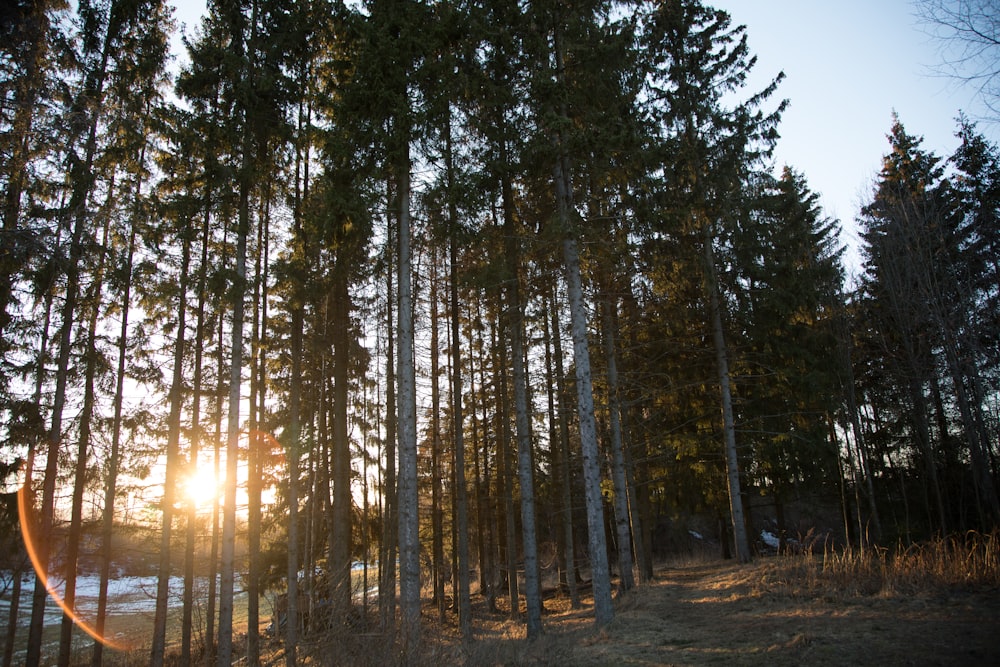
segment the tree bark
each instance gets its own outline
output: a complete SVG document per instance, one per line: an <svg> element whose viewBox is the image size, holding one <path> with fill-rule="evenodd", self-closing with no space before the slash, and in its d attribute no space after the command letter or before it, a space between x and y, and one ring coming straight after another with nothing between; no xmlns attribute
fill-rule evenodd
<svg viewBox="0 0 1000 667"><path fill-rule="evenodd" d="M706 225L704 232L704 254L706 287L716 360L716 364L721 396L727 478L730 503L731 520L734 536L737 561L742 564L750 562L751 557L742 501L738 454L735 436L735 427L727 352L722 319L721 308L710 225Z"/></svg>
<svg viewBox="0 0 1000 667"><path fill-rule="evenodd" d="M515 430L516 435L522 533L522 544L524 555L527 638L531 641L538 638L542 631L541 616L542 609L535 514L533 462L523 335L523 309L520 293L520 236L516 226L512 186L505 175L502 179L504 222L504 235L506 244L507 276L507 304L510 335L512 371L514 388ZM510 574L516 580L516 570ZM518 604L515 596L511 604Z"/></svg>
<svg viewBox="0 0 1000 667"><path fill-rule="evenodd" d="M578 409L590 554L596 624L602 627L608 625L614 618L611 595L610 575L604 524L604 513L601 486L600 461L598 448L588 341L586 308L583 299L580 263L576 239L567 236L563 241L563 251L569 301L576 376ZM557 175L557 183L562 181L561 175Z"/></svg>
<svg viewBox="0 0 1000 667"><path fill-rule="evenodd" d="M401 627L403 644L408 655L418 647L420 639L420 607L419 516L417 473L416 393L414 351L414 318L411 276L412 271L410 225L410 158L407 132L403 132L396 176L399 212L397 281L398 287L398 436L399 457L398 500Z"/></svg>
<svg viewBox="0 0 1000 667"><path fill-rule="evenodd" d="M559 466L558 473L562 512L561 529L564 544L563 553L567 589L571 600L571 608L576 609L581 606L577 583L578 575L576 564L574 528L568 416L569 408L566 403L568 399L563 362L562 331L554 287L550 298L552 338L555 369L556 407L558 418L558 435L555 446L559 453Z"/></svg>
<svg viewBox="0 0 1000 667"><path fill-rule="evenodd" d="M83 498L87 481L87 466L94 413L97 354L96 340L102 299L105 260L109 240L110 218L105 218L98 261L85 304L89 311L86 341L83 402L79 419L77 457L74 475L70 525L64 565L64 593L63 600L69 609L75 609L77 568L82 531ZM72 632L75 621L64 613L61 626L58 664L62 667L68 667L71 658L72 642ZM109 187L108 199L112 197L114 187L113 180Z"/></svg>
<svg viewBox="0 0 1000 667"><path fill-rule="evenodd" d="M386 396L384 484L385 504L380 561L379 604L383 631L389 633L395 626L396 588L396 566L398 550L398 496L396 466L397 426L396 376L394 359L393 312L393 270L392 231L390 226L385 253L386 259Z"/></svg>
<svg viewBox="0 0 1000 667"><path fill-rule="evenodd" d="M439 618L443 623L445 618L444 581L444 547L442 493L441 451L443 444L441 436L440 402L439 324L438 299L438 259L436 251L432 249L430 258L429 297L431 328L430 334L431 392L431 421L430 434L431 442L432 566L433 603L437 606Z"/></svg>
<svg viewBox="0 0 1000 667"><path fill-rule="evenodd" d="M612 295L606 292L602 299L602 323L607 369L609 422L612 476L614 487L614 508L619 560L620 577L619 590L623 593L635 588L633 565L628 486L626 480L624 447L622 433L617 364L617 355L614 332L615 324L614 306L611 301Z"/></svg>
<svg viewBox="0 0 1000 667"><path fill-rule="evenodd" d="M174 346L173 370L169 397L170 405L163 492L161 507L162 518L156 603L150 664L156 667L163 666L165 658L166 630L171 562L170 553L179 463L179 447L181 424L181 415L184 397L184 357L186 350L186 336L187 288L190 254L190 241L185 234L182 252L182 260L177 308L177 335Z"/></svg>
<svg viewBox="0 0 1000 667"><path fill-rule="evenodd" d="M457 599L461 636L466 642L473 638L471 611L469 568L468 519L468 494L465 470L464 430L460 324L460 310L458 290L458 264L457 255L458 215L455 200L457 194L454 190L450 114L447 132L446 164L449 196L449 273L451 341L452 403L454 448L455 519L456 531L458 576L457 581Z"/></svg>

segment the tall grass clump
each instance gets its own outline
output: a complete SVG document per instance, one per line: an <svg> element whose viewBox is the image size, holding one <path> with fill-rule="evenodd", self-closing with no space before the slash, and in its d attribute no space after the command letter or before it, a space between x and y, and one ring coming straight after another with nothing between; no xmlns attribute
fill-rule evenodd
<svg viewBox="0 0 1000 667"><path fill-rule="evenodd" d="M910 545L898 544L895 548L871 547L836 552L828 551L824 553L818 579L842 593L861 595L882 595L888 597L898 594L934 593L947 589L980 589L1000 586L1000 532L995 530L989 533L971 532L944 537Z"/></svg>

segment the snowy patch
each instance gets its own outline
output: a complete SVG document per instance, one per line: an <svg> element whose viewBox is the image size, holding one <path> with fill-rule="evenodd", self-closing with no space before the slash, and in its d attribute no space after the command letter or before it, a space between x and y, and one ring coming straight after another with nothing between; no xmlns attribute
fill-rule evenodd
<svg viewBox="0 0 1000 667"><path fill-rule="evenodd" d="M780 545L780 541L778 537L772 533L762 529L760 536L762 541L769 547L774 549L778 549Z"/></svg>
<svg viewBox="0 0 1000 667"><path fill-rule="evenodd" d="M108 583L108 609L110 614L155 614L157 576L126 576L110 579ZM79 575L76 585L76 610L86 615L96 614L100 589L100 577L96 575ZM171 576L168 585L168 607L181 607L183 603L183 577ZM22 615L26 609L29 616L35 582L33 574L27 574L23 579L20 601ZM46 604L46 625L61 623L61 611L50 597ZM194 583L194 599L207 597L209 579L199 576ZM10 605L9 592L0 598L0 615L5 618ZM51 578L50 584L57 595L64 596L65 582ZM9 572L1 576L10 576Z"/></svg>

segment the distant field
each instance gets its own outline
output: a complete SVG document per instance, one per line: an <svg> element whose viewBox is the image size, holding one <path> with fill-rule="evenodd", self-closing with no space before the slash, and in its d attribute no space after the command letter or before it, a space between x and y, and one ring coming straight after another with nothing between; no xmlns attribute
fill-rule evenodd
<svg viewBox="0 0 1000 667"><path fill-rule="evenodd" d="M115 642L137 648L150 646L155 609L156 577L123 577L112 581L109 590L109 609L105 634ZM34 581L29 575L22 585L18 626L15 638L15 664L23 663L26 648ZM46 605L43 653L43 664L56 659L58 652L62 611L50 597ZM171 577L167 627L168 651L170 646L179 646L181 638L182 598L182 578ZM84 622L93 623L97 607L98 580L97 576L81 576L78 581L77 610ZM207 600L207 580L203 578L196 582L194 615L195 643L202 644ZM234 606L234 631L245 632L247 619L247 595L237 594ZM81 657L90 654L94 640L78 627L74 627L73 652ZM0 622L6 625L11 602L9 594L0 597ZM262 626L269 622L271 614L270 603L264 598L261 605Z"/></svg>
<svg viewBox="0 0 1000 667"><path fill-rule="evenodd" d="M104 635L117 643L130 647L130 652L143 653L151 645L157 578L153 576L137 577L130 576L113 579L109 584L109 609ZM168 602L167 649L179 648L181 642L183 581L181 577L171 577ZM23 581L19 611L19 622L15 638L15 664L22 664L25 656L34 582L34 575L26 575ZM83 620L92 625L96 616L99 587L99 577L83 574L77 581L77 611ZM50 597L46 605L43 653L43 663L54 661L58 653L62 611ZM204 645L205 618L208 595L208 579L203 577L196 579L194 594L194 643L196 647ZM246 593L238 593L234 602L234 633L246 632L248 616ZM78 627L74 627L73 637L74 655L83 658L90 655L94 640ZM262 595L260 606L260 624L261 632L271 622L273 594ZM362 567L359 563L352 570L352 581L356 598L361 601L364 580ZM0 622L5 628L11 603L9 590L0 599ZM369 604L377 597L377 571L373 568L368 572ZM11 573L0 573L0 581L10 582ZM55 588L61 593L63 587L58 583Z"/></svg>

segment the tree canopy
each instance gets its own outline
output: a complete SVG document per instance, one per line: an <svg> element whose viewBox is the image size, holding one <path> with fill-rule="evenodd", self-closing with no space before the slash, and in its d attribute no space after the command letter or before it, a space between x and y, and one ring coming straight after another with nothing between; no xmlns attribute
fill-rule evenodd
<svg viewBox="0 0 1000 667"><path fill-rule="evenodd" d="M778 71L757 91L746 28L701 0L572 3L211 0L178 68L169 66L170 6L160 0L13 3L0 10L0 178L3 224L0 249L0 474L19 499L0 504L0 522L32 540L30 560L20 540L5 540L0 568L56 576L70 611L82 578L98 573L102 598L93 616L64 612L59 661L78 659L84 629L93 639L93 664L105 661L115 607L107 589L117 573L155 576L156 606L148 649L153 665L170 661L167 616L176 595L182 608L181 660L261 661L260 617L269 599L290 666L321 637L332 643L377 628L388 637L373 660L404 663L422 645L422 601L473 642L476 608L522 620L529 640L543 634L546 589L592 607L596 627L611 623L619 595L651 579L654 559L699 550L747 561L771 549L865 547L998 526L1000 150L960 116L955 154L938 157L894 117L882 169L858 215L862 269L856 284L846 283L839 221L825 215L805 173L771 158L785 105ZM29 604L11 604L8 636L4 664L40 664L48 589L39 575ZM247 642L238 635L240 590L247 591ZM192 478L213 487L207 495L184 492Z"/></svg>

